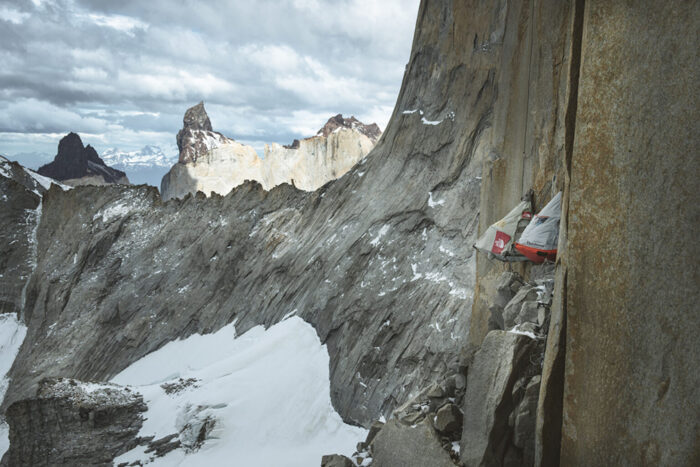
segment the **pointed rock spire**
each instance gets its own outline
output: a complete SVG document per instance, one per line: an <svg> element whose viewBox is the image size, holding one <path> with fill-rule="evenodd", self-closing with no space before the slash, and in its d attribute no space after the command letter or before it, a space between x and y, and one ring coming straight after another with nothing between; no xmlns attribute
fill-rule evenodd
<svg viewBox="0 0 700 467"><path fill-rule="evenodd" d="M179 162L184 164L192 162L196 162L198 158L229 139L217 132L214 132L211 122L205 110L203 101L202 101L186 110L183 120L183 127L178 133L176 139L179 151Z"/></svg>

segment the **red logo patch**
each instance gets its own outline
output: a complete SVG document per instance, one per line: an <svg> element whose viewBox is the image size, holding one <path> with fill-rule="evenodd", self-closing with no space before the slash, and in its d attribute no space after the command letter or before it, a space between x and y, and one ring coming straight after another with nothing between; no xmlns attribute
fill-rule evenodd
<svg viewBox="0 0 700 467"><path fill-rule="evenodd" d="M496 254L500 254L505 248L508 243L511 239L511 237L505 233L497 230L493 245L491 251Z"/></svg>

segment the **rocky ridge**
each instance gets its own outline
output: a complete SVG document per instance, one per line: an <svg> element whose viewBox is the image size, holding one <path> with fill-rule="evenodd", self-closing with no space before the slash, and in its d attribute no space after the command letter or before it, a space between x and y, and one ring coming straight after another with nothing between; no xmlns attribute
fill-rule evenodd
<svg viewBox="0 0 700 467"><path fill-rule="evenodd" d="M291 184L298 188L309 191L316 190L329 181L338 178L369 153L381 134L377 124L365 125L353 117L347 118L337 115L329 119L316 136L296 141L287 146L277 144L265 145L264 158L260 158L254 149L212 131L211 123L202 102L187 110L177 139L180 150L180 159L163 178L161 184L161 194L164 200L183 197L201 191L207 195L213 192L223 195L246 180L257 181L267 190L283 183Z"/></svg>
<svg viewBox="0 0 700 467"><path fill-rule="evenodd" d="M125 173L107 166L91 145L84 146L80 137L75 133L70 133L60 140L54 161L39 168L37 172L42 175L54 179L71 186L85 185L130 184Z"/></svg>

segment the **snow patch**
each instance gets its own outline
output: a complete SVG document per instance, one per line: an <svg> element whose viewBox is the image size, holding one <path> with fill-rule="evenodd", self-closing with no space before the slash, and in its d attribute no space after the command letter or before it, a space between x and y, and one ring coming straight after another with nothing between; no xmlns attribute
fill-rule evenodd
<svg viewBox="0 0 700 467"><path fill-rule="evenodd" d="M432 194L434 193L430 192L429 193L428 206L432 208L437 206L444 205L446 201L445 199L435 200L433 200Z"/></svg>
<svg viewBox="0 0 700 467"><path fill-rule="evenodd" d="M74 187L63 184L56 180L48 177L43 176L32 170L25 167L23 167L24 171L34 179L38 183L46 189L50 189L52 183L60 187L64 191L72 189Z"/></svg>
<svg viewBox="0 0 700 467"><path fill-rule="evenodd" d="M23 311L26 301L26 293L30 278L37 266L37 250L38 246L37 233L43 210L43 198L40 198L38 206L34 212L35 220L34 226L28 240L30 247L30 261L31 271L22 289L20 298L21 308Z"/></svg>
<svg viewBox="0 0 700 467"><path fill-rule="evenodd" d="M104 224L116 218L124 216L130 212L130 208L125 202L121 202L111 206L97 213L93 217L93 221L94 221L101 217Z"/></svg>
<svg viewBox="0 0 700 467"><path fill-rule="evenodd" d="M317 465L322 455L332 453L352 454L358 441L365 438L367 430L344 424L330 403L329 358L326 346L321 344L314 329L300 318L293 316L267 329L259 325L237 338L232 323L213 334L198 335L172 342L131 365L111 381L130 386L142 394L149 407L139 436L153 436L157 439L178 432L182 443L187 447L189 427L202 425L208 420L212 425L206 440L199 450L181 448L149 462L151 454L146 454L141 446L115 459L115 464L139 460L150 465L183 465L300 466ZM180 392L167 394L160 384L177 378L196 379L197 383Z"/></svg>
<svg viewBox="0 0 700 467"><path fill-rule="evenodd" d="M388 224L384 224L378 232L376 237L372 240L371 239L370 244L373 246L377 246L384 235L389 231L390 227Z"/></svg>
<svg viewBox="0 0 700 467"><path fill-rule="evenodd" d="M421 121L424 125L428 125L435 126L441 124L443 120L433 121L427 120L424 116L421 120Z"/></svg>
<svg viewBox="0 0 700 467"><path fill-rule="evenodd" d="M508 331L508 332L527 336L533 339L537 339L538 338L533 332L520 330L518 326L515 326L515 327L509 330Z"/></svg>
<svg viewBox="0 0 700 467"><path fill-rule="evenodd" d="M417 272L417 264L411 264L412 271L413 273L413 277L411 280L412 282L420 279L424 276L423 275Z"/></svg>
<svg viewBox="0 0 700 467"><path fill-rule="evenodd" d="M27 330L26 326L19 321L15 314L0 314L0 402L4 399L5 393L9 384L9 380L7 375L13 363L17 353L26 335ZM0 458L6 452L9 447L9 428L3 419L0 423Z"/></svg>

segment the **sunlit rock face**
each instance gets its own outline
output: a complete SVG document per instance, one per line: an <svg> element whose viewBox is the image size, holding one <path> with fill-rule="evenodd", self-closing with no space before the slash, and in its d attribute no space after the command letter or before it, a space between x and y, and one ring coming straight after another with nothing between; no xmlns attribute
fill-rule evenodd
<svg viewBox="0 0 700 467"><path fill-rule="evenodd" d="M379 138L381 132L376 124L366 125L354 118L344 118L340 114L328 120L324 127L318 131L316 136L299 141L295 140L291 146L284 146L274 143L265 147L262 185L268 189L283 183L290 183L303 190L314 191L324 184L343 175L368 153Z"/></svg>
<svg viewBox="0 0 700 467"><path fill-rule="evenodd" d="M202 103L187 110L183 122L184 126L177 138L180 154L179 161L161 181L161 192L163 199L182 198L189 193L203 192L208 195L213 192L225 195L232 189L247 180L257 181L267 190L283 183L288 183L307 191L312 191L343 175L359 161L368 154L382 133L376 124L366 125L353 117L347 118L337 115L333 117L313 137L294 141L289 147L274 143L265 147L264 159L260 158L254 149L212 131L210 122Z"/></svg>

